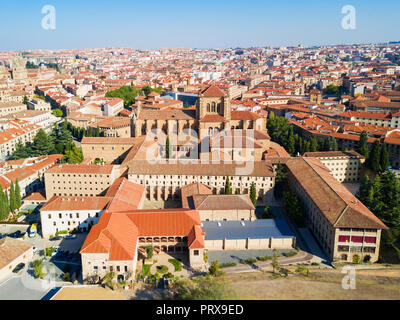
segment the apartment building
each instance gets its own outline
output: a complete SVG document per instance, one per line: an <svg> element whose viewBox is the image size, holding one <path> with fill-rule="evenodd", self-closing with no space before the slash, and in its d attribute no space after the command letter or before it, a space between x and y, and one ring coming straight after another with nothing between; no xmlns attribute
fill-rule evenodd
<svg viewBox="0 0 400 320"><path fill-rule="evenodd" d="M254 182L258 193L258 200L265 203L266 201L266 194L273 188L275 181L273 167L268 161L259 161L239 163L202 163L201 161L188 163L166 162L153 164L145 160L132 160L127 164L128 168L128 180L146 187L146 195L148 199L163 200L180 198L180 188L192 183L202 183L211 188L213 194L224 194L226 176L230 177L231 188L234 194L238 188L241 194L249 194L251 185Z"/></svg>
<svg viewBox="0 0 400 320"><path fill-rule="evenodd" d="M43 237L48 237L55 234L57 231L78 229L84 231L88 231L91 227L97 223L104 210L136 210L142 208L144 200L144 187L130 182L125 178L118 178L108 189L103 197L95 196L88 196L84 197L78 196L54 196L40 209L40 213Z"/></svg>
<svg viewBox="0 0 400 320"><path fill-rule="evenodd" d="M27 103L27 108L28 110L45 111L51 111L51 107L50 103L38 98L35 98L33 99Z"/></svg>
<svg viewBox="0 0 400 320"><path fill-rule="evenodd" d="M306 223L317 239L330 260L347 261L351 262L356 254L363 262L376 262L379 257L379 250L381 235L381 231L388 228L345 187L331 175L330 170L317 158L298 157L290 159L286 163L289 173L289 185L302 201L306 211Z"/></svg>
<svg viewBox="0 0 400 320"><path fill-rule="evenodd" d="M101 195L108 188L113 184L116 179L120 176L119 167L111 165L93 165L65 164L60 164L54 166L45 172L45 179L46 197L49 199L54 196L79 196L84 197Z"/></svg>
<svg viewBox="0 0 400 320"><path fill-rule="evenodd" d="M5 161L16 149L16 145L20 142L23 144L33 141L37 133L41 127L35 124L29 124L29 122L24 120L16 120L12 121L7 121L7 129L0 132L0 160Z"/></svg>
<svg viewBox="0 0 400 320"><path fill-rule="evenodd" d="M361 171L363 164L365 161L365 157L364 157L353 150L351 151L337 151L315 152L308 152L304 154L304 157L312 157L317 158L330 170L332 175L340 182L359 181L361 178Z"/></svg>
<svg viewBox="0 0 400 320"><path fill-rule="evenodd" d="M0 117L1 117L14 113L22 111L27 110L27 106L24 104L16 102L11 102L13 101L10 102L0 103Z"/></svg>
<svg viewBox="0 0 400 320"><path fill-rule="evenodd" d="M83 137L81 143L84 159L101 159L108 163L120 163L124 158L131 148L137 143L140 138L124 138L102 137Z"/></svg>

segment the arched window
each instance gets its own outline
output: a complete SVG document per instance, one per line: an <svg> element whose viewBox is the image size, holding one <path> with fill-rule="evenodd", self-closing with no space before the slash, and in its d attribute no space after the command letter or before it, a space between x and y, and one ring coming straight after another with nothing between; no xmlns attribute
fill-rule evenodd
<svg viewBox="0 0 400 320"><path fill-rule="evenodd" d="M216 103L214 102L212 102L212 112L216 112Z"/></svg>
<svg viewBox="0 0 400 320"><path fill-rule="evenodd" d="M207 112L210 112L211 111L209 102L207 105Z"/></svg>
<svg viewBox="0 0 400 320"><path fill-rule="evenodd" d="M220 113L221 113L221 103L218 103L217 108L217 112Z"/></svg>

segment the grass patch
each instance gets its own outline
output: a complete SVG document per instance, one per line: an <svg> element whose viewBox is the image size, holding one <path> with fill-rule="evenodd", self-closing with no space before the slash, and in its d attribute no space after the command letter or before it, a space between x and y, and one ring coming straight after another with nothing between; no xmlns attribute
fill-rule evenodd
<svg viewBox="0 0 400 320"><path fill-rule="evenodd" d="M226 262L228 263L223 263L219 265L220 268L224 268L236 266L238 264L234 262Z"/></svg>
<svg viewBox="0 0 400 320"><path fill-rule="evenodd" d="M177 259L169 259L168 262L170 262L174 267L175 268L175 272L183 271L182 270L182 262Z"/></svg>
<svg viewBox="0 0 400 320"><path fill-rule="evenodd" d="M160 265L162 266L157 266L156 268L158 273L162 274L166 274L168 271L168 267L164 265Z"/></svg>
<svg viewBox="0 0 400 320"><path fill-rule="evenodd" d="M150 264L143 264L142 269L143 276L149 276L150 274L150 269L152 265Z"/></svg>

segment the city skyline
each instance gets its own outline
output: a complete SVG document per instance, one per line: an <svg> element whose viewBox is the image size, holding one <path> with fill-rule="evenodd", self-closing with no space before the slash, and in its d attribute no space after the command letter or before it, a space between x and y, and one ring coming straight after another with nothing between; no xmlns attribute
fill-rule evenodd
<svg viewBox="0 0 400 320"><path fill-rule="evenodd" d="M54 1L50 3L44 1L28 2L20 0L16 2L4 4L0 17L1 24L0 43L0 51L13 51L45 49L71 49L113 47L129 47L141 49L150 49L178 47L206 49L211 48L222 48L280 46L296 46L300 44L307 46L346 45L357 43L382 43L399 40L396 32L400 27L400 23L394 14L400 9L400 4L393 1L385 1L385 4L366 1L323 3L311 0L300 3L285 1L278 4L267 1L253 0L245 4L237 1L226 1L194 3L187 3L180 1L170 1L166 3L156 0L149 1L142 3L119 0L113 2L101 1L95 3L85 3ZM40 24L44 16L41 9L46 5L53 5L56 10L56 30L44 30ZM342 8L347 5L352 5L356 11L356 29L342 29Z"/></svg>

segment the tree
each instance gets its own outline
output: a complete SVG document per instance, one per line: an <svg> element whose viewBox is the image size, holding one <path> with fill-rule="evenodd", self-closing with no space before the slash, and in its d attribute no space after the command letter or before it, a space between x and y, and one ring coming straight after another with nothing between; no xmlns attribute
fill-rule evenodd
<svg viewBox="0 0 400 320"><path fill-rule="evenodd" d="M10 198L9 205L11 212L15 212L16 208L17 210L17 205L16 201L15 192L14 184L11 180L10 193Z"/></svg>
<svg viewBox="0 0 400 320"><path fill-rule="evenodd" d="M52 140L48 134L42 129L39 129L39 130L33 142L32 151L34 156L47 155L52 154L55 150L55 148Z"/></svg>
<svg viewBox="0 0 400 320"><path fill-rule="evenodd" d="M170 144L169 136L167 136L166 141L166 159L169 159L171 155Z"/></svg>
<svg viewBox="0 0 400 320"><path fill-rule="evenodd" d="M325 89L325 93L330 94L338 95L339 94L339 90L338 86L337 86L333 84L329 84Z"/></svg>
<svg viewBox="0 0 400 320"><path fill-rule="evenodd" d="M235 193L236 195L240 195L241 193L240 189L238 188L236 188Z"/></svg>
<svg viewBox="0 0 400 320"><path fill-rule="evenodd" d="M29 100L27 96L24 96L23 100L23 104L27 105L29 101Z"/></svg>
<svg viewBox="0 0 400 320"><path fill-rule="evenodd" d="M230 181L229 176L226 176L225 187L225 193L226 195L230 195L232 194L231 185Z"/></svg>
<svg viewBox="0 0 400 320"><path fill-rule="evenodd" d="M317 141L315 136L311 135L309 138L310 146L310 152L316 152L318 147L317 145Z"/></svg>
<svg viewBox="0 0 400 320"><path fill-rule="evenodd" d="M273 268L273 273L275 274L277 269L279 268L279 264L278 259L277 251L275 248L273 251L273 255L271 264Z"/></svg>
<svg viewBox="0 0 400 320"><path fill-rule="evenodd" d="M250 191L250 198L252 202L255 207L257 206L257 192L255 183L254 182L251 184Z"/></svg>
<svg viewBox="0 0 400 320"><path fill-rule="evenodd" d="M262 214L262 219L276 219L275 215L274 215L271 207L267 206L264 209L263 216Z"/></svg>
<svg viewBox="0 0 400 320"><path fill-rule="evenodd" d="M20 141L16 144L16 148L14 152L12 153L11 158L12 159L16 160L17 159L22 159L30 157L27 149Z"/></svg>
<svg viewBox="0 0 400 320"><path fill-rule="evenodd" d="M18 178L16 178L15 187L15 194L16 208L18 209L22 206L21 193L20 187L19 185Z"/></svg>
<svg viewBox="0 0 400 320"><path fill-rule="evenodd" d="M381 147L380 149L380 144L378 140L376 140L373 144L371 152L368 159L368 167L375 172L380 172L381 165L380 164L381 158L380 153Z"/></svg>
<svg viewBox="0 0 400 320"><path fill-rule="evenodd" d="M304 208L302 203L298 197L294 192L290 191L283 192L283 196L282 200L285 207L285 209L290 218L299 226L304 226L305 222L305 216L306 216Z"/></svg>
<svg viewBox="0 0 400 320"><path fill-rule="evenodd" d="M7 196L6 195L3 191L1 184L0 185L0 221L3 221L8 219L10 211L9 209L8 202L6 199Z"/></svg>
<svg viewBox="0 0 400 320"><path fill-rule="evenodd" d="M58 117L62 117L63 115L63 111L61 109L57 108L55 109L53 109L52 112L54 116Z"/></svg>
<svg viewBox="0 0 400 320"><path fill-rule="evenodd" d="M154 254L154 247L151 245L149 245L145 247L146 253L147 253L147 257L148 259L152 259L152 258Z"/></svg>
<svg viewBox="0 0 400 320"><path fill-rule="evenodd" d="M359 190L357 194L358 200L359 198L361 202L368 207L372 205L374 198L374 192L373 183L369 177L368 175L365 175L362 180L361 183Z"/></svg>
<svg viewBox="0 0 400 320"><path fill-rule="evenodd" d="M362 155L367 159L368 157L369 152L368 145L368 132L364 130L361 134L360 137L358 148L358 152Z"/></svg>
<svg viewBox="0 0 400 320"><path fill-rule="evenodd" d="M385 143L383 143L381 147L380 160L380 172L384 172L388 169L389 165L389 154Z"/></svg>
<svg viewBox="0 0 400 320"><path fill-rule="evenodd" d="M209 274L216 277L219 276L223 275L225 273L221 270L220 269L219 262L217 261L213 261L209 269Z"/></svg>

